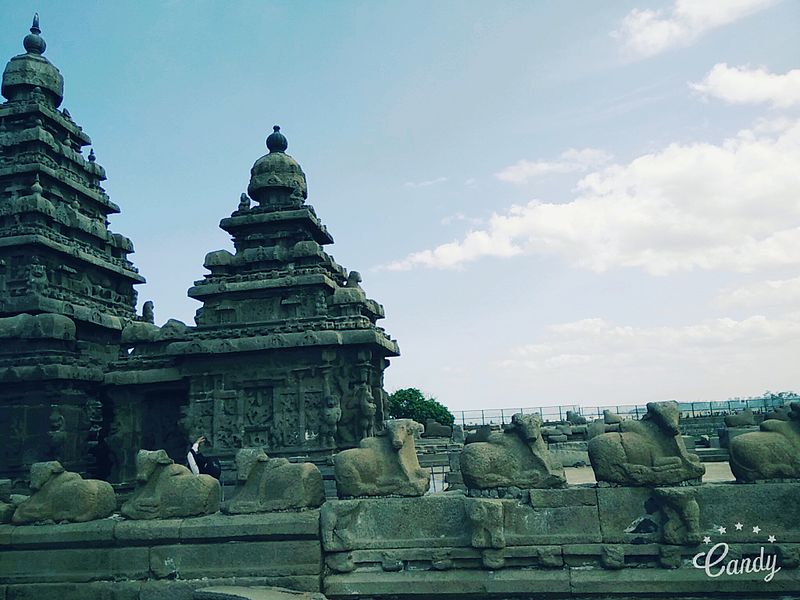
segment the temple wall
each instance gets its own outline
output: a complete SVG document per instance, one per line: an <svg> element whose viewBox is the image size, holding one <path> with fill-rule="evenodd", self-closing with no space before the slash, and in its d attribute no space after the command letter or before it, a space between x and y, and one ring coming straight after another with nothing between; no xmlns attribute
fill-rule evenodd
<svg viewBox="0 0 800 600"><path fill-rule="evenodd" d="M60 600L127 599L149 599L190 600L194 589L211 585L271 585L311 591L319 590L322 562L319 535L319 511L312 510L298 513L278 513L242 516L215 515L186 519L131 521L112 518L92 522L45 526L0 526L0 600L56 598Z"/></svg>
<svg viewBox="0 0 800 600"><path fill-rule="evenodd" d="M130 521L113 518L82 524L27 526L0 525L0 599L56 598L60 600L105 598L189 600L194 589L216 585L276 585L303 590L321 590L330 598L390 599L421 598L494 598L692 598L715 593L717 597L800 598L800 512L798 483L728 484L667 488L600 487L574 486L566 489L522 491L517 498L473 498L457 492L431 494L417 498L382 498L327 501L320 510L235 516L216 515L174 520ZM712 577L692 566L692 557L723 540L731 544L726 560L757 557L762 547L781 569L767 582L766 571ZM712 545L703 543L701 536L710 536ZM776 535L776 543L768 543L767 535ZM737 521L745 527L735 531Z"/></svg>

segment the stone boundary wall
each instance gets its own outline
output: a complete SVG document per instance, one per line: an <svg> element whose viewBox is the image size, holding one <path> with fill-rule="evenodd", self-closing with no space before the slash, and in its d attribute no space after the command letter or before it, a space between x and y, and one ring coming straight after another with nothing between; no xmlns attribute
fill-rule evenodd
<svg viewBox="0 0 800 600"><path fill-rule="evenodd" d="M135 521L112 518L84 523L32 526L0 525L0 600L44 599L71 600L191 600L194 589L214 585L273 585L308 591L320 590L322 560L319 536L319 510L247 515L220 515L181 519Z"/></svg>
<svg viewBox="0 0 800 600"><path fill-rule="evenodd" d="M387 600L424 599L612 599L723 597L800 599L800 482L760 484L707 484L686 487L656 488L574 486L564 489L518 491L503 498L471 497L459 492L436 493L421 497L329 500L319 510L231 516L224 515L168 520L130 521L115 517L83 524L0 526L0 600L191 600L195 589L217 585L273 585L307 591L322 591L331 599ZM782 569L767 583L764 572L710 578L692 565L692 556L723 540L731 544L727 560L756 557L763 547Z"/></svg>
<svg viewBox="0 0 800 600"><path fill-rule="evenodd" d="M796 500L800 483L776 483L755 485L715 484L654 490L649 488L576 486L559 490L532 490L512 499L476 498L453 492L413 499L395 498L330 501L322 507L321 522L326 568L323 592L330 598L410 599L435 598L499 599L504 598L687 598L709 594L718 597L800 597L800 508ZM726 539L731 544L728 558L755 558L763 546L782 568L768 584L762 572L712 578L692 566L693 556ZM778 540L773 544L766 540L773 533ZM703 543L703 536L711 537L711 544ZM744 524L741 531L734 529L737 522ZM751 533L754 526L761 528L758 534ZM730 531L719 535L720 526Z"/></svg>

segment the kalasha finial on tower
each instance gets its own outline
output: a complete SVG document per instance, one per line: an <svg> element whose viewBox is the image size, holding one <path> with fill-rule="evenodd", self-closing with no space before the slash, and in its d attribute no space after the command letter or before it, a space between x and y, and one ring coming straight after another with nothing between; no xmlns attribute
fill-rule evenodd
<svg viewBox="0 0 800 600"><path fill-rule="evenodd" d="M288 147L288 142L285 136L280 131L280 126L276 125L273 128L273 133L267 137L266 144L270 152L285 152Z"/></svg>
<svg viewBox="0 0 800 600"><path fill-rule="evenodd" d="M38 13L34 13L33 22L30 31L31 33L24 38L23 45L26 51L30 54L43 54L46 48L46 44L43 38L40 36L41 32L39 25L39 17Z"/></svg>

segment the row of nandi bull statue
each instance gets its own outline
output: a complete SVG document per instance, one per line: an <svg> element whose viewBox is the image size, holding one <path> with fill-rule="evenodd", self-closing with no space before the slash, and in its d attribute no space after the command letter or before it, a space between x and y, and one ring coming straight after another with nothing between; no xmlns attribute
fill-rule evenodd
<svg viewBox="0 0 800 600"><path fill-rule="evenodd" d="M238 478L244 483L232 499L222 504L220 482L207 475L193 475L186 467L174 463L163 450L153 451L141 450L137 457L138 487L120 508L121 516L131 519L175 518L210 514L220 510L234 514L318 508L326 499L320 470L312 463L293 463L281 458L270 458L260 449L242 449L237 455ZM679 430L680 411L676 402L649 403L646 415L639 421L606 419L605 431L589 439L588 453L599 485L660 487L699 483L706 470L695 455L687 451ZM542 419L536 414L516 414L502 432L493 432L481 440L466 444L460 457L462 475L467 489L478 492L566 487L563 467L553 459L541 434ZM339 452L333 460L338 493L341 498L400 496L421 496L429 490L430 473L418 463L414 439L423 432L423 426L410 419L388 420L383 431L361 441L359 447ZM31 496L24 500L0 497L0 520L20 524L48 521L79 522L108 517L118 509L114 490L108 482L82 479L79 474L67 472L57 461L34 464L31 470ZM732 471L740 482L800 479L800 403L792 403L784 420L765 420L759 430L737 436L730 445Z"/></svg>

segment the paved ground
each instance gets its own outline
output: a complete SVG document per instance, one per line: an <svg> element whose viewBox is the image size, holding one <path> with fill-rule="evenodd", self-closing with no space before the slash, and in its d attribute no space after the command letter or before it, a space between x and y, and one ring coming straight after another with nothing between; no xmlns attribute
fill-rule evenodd
<svg viewBox="0 0 800 600"><path fill-rule="evenodd" d="M706 468L706 473L703 478L704 482L734 481L734 478L727 462L713 462L711 463L703 463ZM595 481L594 474L591 467L568 467L564 469L569 484L591 483Z"/></svg>

